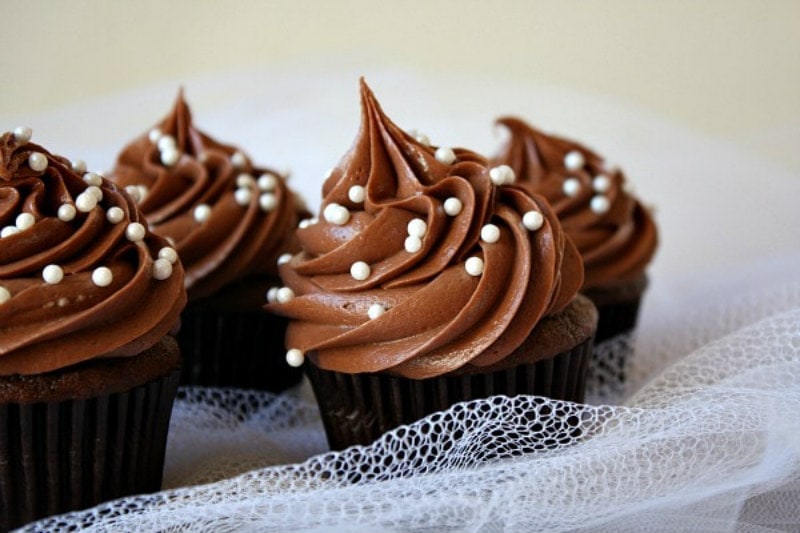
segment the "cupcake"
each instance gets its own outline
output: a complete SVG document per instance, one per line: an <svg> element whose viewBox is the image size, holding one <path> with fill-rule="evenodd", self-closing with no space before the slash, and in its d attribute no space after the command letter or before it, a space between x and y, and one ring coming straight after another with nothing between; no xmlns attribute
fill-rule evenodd
<svg viewBox="0 0 800 533"><path fill-rule="evenodd" d="M583 398L585 372L597 319L592 303L576 294L583 281L581 260L546 201L511 184L513 177L502 168L489 168L485 159L469 150L430 146L424 136L412 137L393 124L383 113L372 92L361 82L362 124L353 147L323 184L322 217L296 231L302 250L279 268L284 285L278 292L278 302L267 307L290 318L287 334L288 364L305 366L318 402L330 445L334 449L371 442L385 431L462 401L498 394L539 394L578 402Z"/></svg>
<svg viewBox="0 0 800 533"><path fill-rule="evenodd" d="M510 132L510 139L492 163L511 167L518 180L518 184L548 199L566 232L576 245L584 263L585 278L581 291L595 303L600 313L596 343L630 332L635 328L641 299L648 283L646 268L654 256L658 239L656 227L650 212L629 192L624 173L587 148L575 142L543 133L516 118L505 117L497 121Z"/></svg>
<svg viewBox="0 0 800 533"><path fill-rule="evenodd" d="M41 517L87 507L121 496L160 490L169 418L178 383L180 359L176 342L166 334L173 328L186 301L182 268L168 242L150 232L131 198L98 174L87 172L82 162L72 162L30 142L31 130L22 128L0 136L0 415L0 532Z"/></svg>
<svg viewBox="0 0 800 533"><path fill-rule="evenodd" d="M283 364L285 318L263 312L264 293L278 284L277 263L285 252L295 251L292 233L303 210L298 199L276 170L256 166L241 150L218 142L194 127L191 114L181 91L170 114L156 126L124 148L119 155L111 178L135 197L151 229L173 243L185 268L188 302L177 337L185 361L180 383L207 386L228 386L279 391L299 382L302 372Z"/></svg>

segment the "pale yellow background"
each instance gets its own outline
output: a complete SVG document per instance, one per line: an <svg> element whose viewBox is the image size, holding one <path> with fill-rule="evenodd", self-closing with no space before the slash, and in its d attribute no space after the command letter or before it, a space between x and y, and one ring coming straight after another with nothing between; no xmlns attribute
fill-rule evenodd
<svg viewBox="0 0 800 533"><path fill-rule="evenodd" d="M180 79L247 66L332 63L412 67L452 73L470 72L498 78L548 82L647 109L749 149L800 171L800 151L793 148L800 139L800 1L644 1L620 0L599 2L442 0L385 2L363 0L331 1L197 1L0 0L2 59L0 116L20 116L118 91L135 89L160 80Z"/></svg>

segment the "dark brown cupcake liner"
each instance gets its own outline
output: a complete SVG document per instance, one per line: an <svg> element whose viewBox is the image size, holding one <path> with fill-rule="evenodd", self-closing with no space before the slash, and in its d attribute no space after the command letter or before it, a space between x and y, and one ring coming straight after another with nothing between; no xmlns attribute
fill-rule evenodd
<svg viewBox="0 0 800 533"><path fill-rule="evenodd" d="M340 450L352 445L371 443L384 433L401 425L411 423L432 413L446 409L456 403L496 395L513 396L523 394L547 396L556 399L580 402L584 399L586 373L592 350L592 338L554 357L491 372L459 375L447 375L421 380L416 380L382 374L348 374L320 369L308 361L304 366L319 405L322 420L331 450Z"/></svg>
<svg viewBox="0 0 800 533"><path fill-rule="evenodd" d="M5 531L42 517L90 507L109 500L128 495L159 491L161 485L168 427L173 403L178 386L179 374L178 369L125 392L113 393L85 399L26 404L10 403L0 405L0 531Z"/></svg>
<svg viewBox="0 0 800 533"><path fill-rule="evenodd" d="M221 387L234 387L279 392L298 383L302 378L302 370L286 365L284 339L287 319L269 314L259 308L248 310L215 309L211 306L194 308L190 306L182 313L180 330L176 337L184 360L180 384Z"/></svg>

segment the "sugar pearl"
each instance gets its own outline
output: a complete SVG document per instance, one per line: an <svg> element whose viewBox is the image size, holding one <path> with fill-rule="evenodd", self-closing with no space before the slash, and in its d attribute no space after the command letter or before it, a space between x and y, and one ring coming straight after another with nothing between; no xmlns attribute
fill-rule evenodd
<svg viewBox="0 0 800 533"><path fill-rule="evenodd" d="M277 290L276 296L277 302L282 303L287 303L292 300L295 296L294 292L291 288L287 287L282 287Z"/></svg>
<svg viewBox="0 0 800 533"><path fill-rule="evenodd" d="M373 320L376 319L385 313L386 310L383 305L379 303L375 303L370 306L368 310L368 317Z"/></svg>
<svg viewBox="0 0 800 533"><path fill-rule="evenodd" d="M11 296L11 295L10 291L6 288L2 286L0 286L0 304L2 304L10 300Z"/></svg>
<svg viewBox="0 0 800 533"><path fill-rule="evenodd" d="M410 253L414 253L419 251L422 247L422 240L416 236L410 235L405 239L404 246L405 250Z"/></svg>
<svg viewBox="0 0 800 533"><path fill-rule="evenodd" d="M159 150L163 152L164 151L169 149L173 149L177 148L177 144L176 140L173 136L169 135L162 135L157 141L157 145Z"/></svg>
<svg viewBox="0 0 800 533"><path fill-rule="evenodd" d="M350 218L350 213L347 208L337 203L330 203L325 208L323 212L323 216L327 222L337 225L346 225Z"/></svg>
<svg viewBox="0 0 800 533"><path fill-rule="evenodd" d="M10 236L14 234L20 233L20 229L15 226L7 226L1 229L0 232L0 238L5 238Z"/></svg>
<svg viewBox="0 0 800 533"><path fill-rule="evenodd" d="M71 162L71 167L74 172L81 174L85 172L86 172L87 167L85 161L78 159Z"/></svg>
<svg viewBox="0 0 800 533"><path fill-rule="evenodd" d="M231 157L231 162L235 168L242 168L246 166L247 160L245 156L242 152L236 151Z"/></svg>
<svg viewBox="0 0 800 533"><path fill-rule="evenodd" d="M443 205L445 213L450 216L455 216L459 214L463 209L463 205L461 201L456 197L450 197L445 200Z"/></svg>
<svg viewBox="0 0 800 533"><path fill-rule="evenodd" d="M542 214L536 211L528 211L523 215L522 222L524 227L530 231L534 231L539 229L543 226L544 219Z"/></svg>
<svg viewBox="0 0 800 533"><path fill-rule="evenodd" d="M369 278L371 273L371 269L369 265L365 262L361 261L357 261L352 264L350 270L351 276L355 279L359 281L363 281Z"/></svg>
<svg viewBox="0 0 800 533"><path fill-rule="evenodd" d="M102 179L100 175L94 172L88 172L83 175L83 180L89 185L98 187L102 185Z"/></svg>
<svg viewBox="0 0 800 533"><path fill-rule="evenodd" d="M156 144L163 134L161 130L158 128L152 128L148 134L149 139L152 143Z"/></svg>
<svg viewBox="0 0 800 533"><path fill-rule="evenodd" d="M611 181L609 177L601 174L593 178L592 185L595 192L601 193L605 193L609 191L611 187Z"/></svg>
<svg viewBox="0 0 800 533"><path fill-rule="evenodd" d="M110 269L106 267L99 267L94 269L92 273L92 281L96 286L101 287L106 287L112 283L113 279L113 275Z"/></svg>
<svg viewBox="0 0 800 533"><path fill-rule="evenodd" d="M123 209L117 206L113 206L107 210L106 215L107 220L112 224L116 224L120 222L124 219L125 215Z"/></svg>
<svg viewBox="0 0 800 533"><path fill-rule="evenodd" d="M180 152L177 148L173 147L167 147L160 152L160 159L163 165L170 167L176 164L180 158Z"/></svg>
<svg viewBox="0 0 800 533"><path fill-rule="evenodd" d="M158 258L166 259L171 264L175 264L178 260L178 256L177 252L174 248L170 247L164 247L159 250L158 254Z"/></svg>
<svg viewBox="0 0 800 533"><path fill-rule="evenodd" d="M607 212L610 208L610 202L608 198L604 196L597 195L592 198L590 202L590 207L592 211L596 214L603 214Z"/></svg>
<svg viewBox="0 0 800 533"><path fill-rule="evenodd" d="M196 221L200 223L204 222L210 218L211 212L211 208L206 204L200 204L196 206L193 212L193 216Z"/></svg>
<svg viewBox="0 0 800 533"><path fill-rule="evenodd" d="M304 355L302 351L296 348L292 348L287 351L286 356L286 361L289 366L297 368L303 365L304 361Z"/></svg>
<svg viewBox="0 0 800 533"><path fill-rule="evenodd" d="M277 265L282 265L287 263L290 262L293 257L294 256L290 253L287 253L280 255L277 261Z"/></svg>
<svg viewBox="0 0 800 533"><path fill-rule="evenodd" d="M571 177L573 178L568 178L564 181L562 189L564 194L569 197L573 197L579 193L581 186L580 182L577 178Z"/></svg>
<svg viewBox="0 0 800 533"><path fill-rule="evenodd" d="M298 224L298 228L300 229L304 229L308 227L314 223L312 219L302 219Z"/></svg>
<svg viewBox="0 0 800 533"><path fill-rule="evenodd" d="M32 137L32 129L28 127L18 127L14 129L13 133L16 141L23 143L28 142Z"/></svg>
<svg viewBox="0 0 800 533"><path fill-rule="evenodd" d="M135 203L139 204L142 200L141 190L138 185L127 185L124 190L127 194L132 198Z"/></svg>
<svg viewBox="0 0 800 533"><path fill-rule="evenodd" d="M25 212L19 214L16 218L15 223L17 228L21 231L31 228L35 223L35 217L30 213Z"/></svg>
<svg viewBox="0 0 800 533"><path fill-rule="evenodd" d="M427 225L425 221L419 218L414 218L408 223L407 228L408 235L415 236L420 238L424 237L427 231Z"/></svg>
<svg viewBox="0 0 800 533"><path fill-rule="evenodd" d="M271 287L267 292L266 294L266 298L268 303L276 303L277 301L277 295L279 288L277 287Z"/></svg>
<svg viewBox="0 0 800 533"><path fill-rule="evenodd" d="M59 206L57 214L58 217L61 221L68 222L74 219L77 213L77 211L74 205L66 203Z"/></svg>
<svg viewBox="0 0 800 533"><path fill-rule="evenodd" d="M508 185L514 183L516 179L516 175L511 167L507 165L501 165L496 167L491 168L489 172L491 181L496 185L500 186L503 185Z"/></svg>
<svg viewBox="0 0 800 533"><path fill-rule="evenodd" d="M243 188L250 187L256 184L255 179L251 174L247 173L242 173L237 176L236 181L236 187Z"/></svg>
<svg viewBox="0 0 800 533"><path fill-rule="evenodd" d="M564 163L565 167L569 170L577 170L583 167L585 163L584 157L582 153L576 150L574 150L567 153L564 158Z"/></svg>
<svg viewBox="0 0 800 533"><path fill-rule="evenodd" d="M359 185L354 185L349 188L348 193L348 198L353 202L357 204L363 203L365 199L366 194L364 186Z"/></svg>
<svg viewBox="0 0 800 533"><path fill-rule="evenodd" d="M438 147L435 152L435 158L440 162L449 165L453 163L456 159L456 155L452 149L447 147Z"/></svg>
<svg viewBox="0 0 800 533"><path fill-rule="evenodd" d="M275 175L265 173L258 178L257 183L258 188L262 191L269 192L273 191L277 188L278 184L278 179Z"/></svg>
<svg viewBox="0 0 800 533"><path fill-rule="evenodd" d="M42 272L42 276L45 283L50 284L56 284L60 283L63 279L64 275L63 269L59 266L54 264L50 264L45 267Z"/></svg>
<svg viewBox="0 0 800 533"><path fill-rule="evenodd" d="M499 241L500 235L500 231L499 227L493 224L486 224L481 229L481 238L484 242L491 243L495 243Z"/></svg>
<svg viewBox="0 0 800 533"><path fill-rule="evenodd" d="M425 146L430 146L431 143L429 138L427 135L420 133L416 133L414 136L415 140L421 144Z"/></svg>
<svg viewBox="0 0 800 533"><path fill-rule="evenodd" d="M157 258L153 264L152 277L157 280L165 280L171 277L173 270L172 263L168 259L164 258Z"/></svg>
<svg viewBox="0 0 800 533"><path fill-rule="evenodd" d="M87 213L94 209L97 203L97 198L92 192L85 191L76 196L75 203L76 207L80 212Z"/></svg>
<svg viewBox="0 0 800 533"><path fill-rule="evenodd" d="M91 185L83 192L93 195L98 203L102 201L104 196L102 191L99 187Z"/></svg>
<svg viewBox="0 0 800 533"><path fill-rule="evenodd" d="M261 209L266 212L269 212L275 209L278 205L278 198L275 194L268 192L259 195L259 204Z"/></svg>
<svg viewBox="0 0 800 533"><path fill-rule="evenodd" d="M125 234L127 239L133 242L138 242L143 240L146 234L146 228L140 223L136 222L132 222L126 227Z"/></svg>
<svg viewBox="0 0 800 533"><path fill-rule="evenodd" d="M246 206L250 203L252 196L250 189L246 188L239 188L234 192L234 197L237 204L241 206Z"/></svg>
<svg viewBox="0 0 800 533"><path fill-rule="evenodd" d="M31 153L28 159L28 163L31 169L37 172L42 172L47 168L48 164L47 158L43 154L34 152L35 153Z"/></svg>
<svg viewBox="0 0 800 533"><path fill-rule="evenodd" d="M484 261L479 257L474 256L467 259L465 263L465 268L467 273L471 276L477 277L483 274L484 268Z"/></svg>

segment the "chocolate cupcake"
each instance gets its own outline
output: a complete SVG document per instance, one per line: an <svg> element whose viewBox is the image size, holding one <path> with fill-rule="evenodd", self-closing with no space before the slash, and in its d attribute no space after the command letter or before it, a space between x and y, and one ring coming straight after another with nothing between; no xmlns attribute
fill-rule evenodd
<svg viewBox="0 0 800 533"><path fill-rule="evenodd" d="M4 531L40 517L86 507L125 495L156 491L160 488L169 418L178 383L180 359L176 342L166 334L174 327L186 300L182 266L165 240L151 233L130 197L96 173L87 173L82 162L72 162L30 142L30 129L22 128L0 136L0 383L0 530Z"/></svg>
<svg viewBox="0 0 800 533"><path fill-rule="evenodd" d="M507 165L514 171L520 185L547 198L558 216L565 231L576 245L584 262L585 278L581 291L595 303L599 312L599 321L595 344L634 331L642 296L648 284L646 269L654 256L658 239L657 230L651 214L627 189L625 176L621 170L610 165L594 152L575 142L538 131L519 119L507 117L497 121L510 132L510 139L493 162L498 165ZM600 364L620 367L612 372L620 374L630 345L622 344L608 354L615 361L599 361Z"/></svg>
<svg viewBox="0 0 800 533"><path fill-rule="evenodd" d="M597 318L593 304L575 295L583 280L580 258L545 200L510 184L514 179L501 169L490 169L483 157L465 149L436 148L403 132L384 115L370 90L362 80L362 127L352 148L323 184L322 218L296 231L303 250L279 268L285 285L269 308L292 319L287 331L288 363L306 366L332 449L371 442L386 431L462 401L498 394L540 394L579 402L583 397L585 372Z"/></svg>
<svg viewBox="0 0 800 533"><path fill-rule="evenodd" d="M182 325L177 336L184 359L181 383L208 386L230 386L279 391L299 382L302 372L283 365L285 318L263 312L262 306L265 293L278 284L277 263L285 252L296 251L292 234L303 208L280 174L272 169L255 166L245 154L232 146L220 143L194 127L191 114L181 91L171 113L148 133L136 139L119 153L112 179L134 195L152 230L172 241L185 268L189 302L182 316Z"/></svg>

